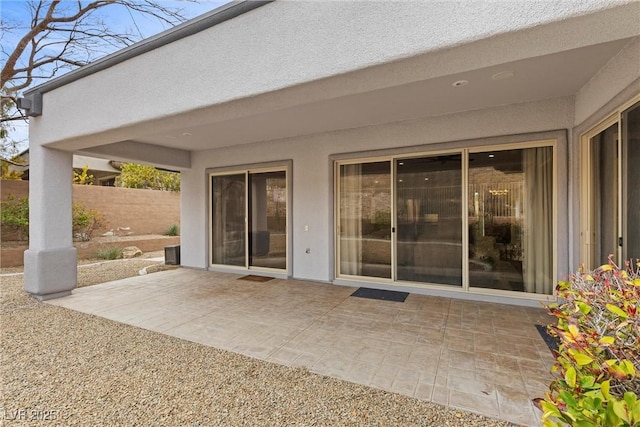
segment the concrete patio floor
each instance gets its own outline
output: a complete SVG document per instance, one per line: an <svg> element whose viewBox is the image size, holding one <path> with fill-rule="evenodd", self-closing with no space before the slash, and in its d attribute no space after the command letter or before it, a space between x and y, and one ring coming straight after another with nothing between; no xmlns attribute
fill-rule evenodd
<svg viewBox="0 0 640 427"><path fill-rule="evenodd" d="M543 309L467 301L410 294L404 303L350 297L355 288L295 280L276 279L262 283L240 280L240 275L184 269L178 269L76 289L71 296L49 301L49 303L210 346L285 365L306 367L314 372L486 415L519 424L539 425L539 411L532 406L531 399L544 396L551 378L549 370L554 361L551 354L534 325L552 321Z"/></svg>

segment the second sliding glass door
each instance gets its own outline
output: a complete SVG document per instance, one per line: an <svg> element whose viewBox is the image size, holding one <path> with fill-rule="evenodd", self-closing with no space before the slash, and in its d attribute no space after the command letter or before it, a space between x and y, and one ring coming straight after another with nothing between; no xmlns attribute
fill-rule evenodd
<svg viewBox="0 0 640 427"><path fill-rule="evenodd" d="M285 270L287 266L287 191L285 170L270 170L268 171L247 171L236 173L211 176L211 225L212 231L211 264L250 268L261 268Z"/></svg>

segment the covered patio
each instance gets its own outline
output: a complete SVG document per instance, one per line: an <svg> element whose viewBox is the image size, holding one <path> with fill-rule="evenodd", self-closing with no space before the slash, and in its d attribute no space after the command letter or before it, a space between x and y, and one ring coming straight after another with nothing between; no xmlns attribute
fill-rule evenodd
<svg viewBox="0 0 640 427"><path fill-rule="evenodd" d="M327 285L308 281L274 279L264 282L248 281L238 274L218 273L185 268L76 289L72 295L54 300L49 303L256 358L289 366L304 366L314 372L470 411L520 424L539 425L539 413L531 403L531 398L543 396L550 380L549 370L554 358L534 326L551 321L543 309L410 294L403 303L352 297L353 287Z"/></svg>

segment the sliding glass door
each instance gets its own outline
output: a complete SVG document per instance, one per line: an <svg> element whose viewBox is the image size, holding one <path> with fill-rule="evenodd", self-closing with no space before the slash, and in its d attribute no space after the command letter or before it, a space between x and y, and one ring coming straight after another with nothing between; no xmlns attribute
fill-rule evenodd
<svg viewBox="0 0 640 427"><path fill-rule="evenodd" d="M246 175L238 174L218 176L212 176L211 181L212 205L212 264L218 264L236 266L245 266L246 254L246 213Z"/></svg>
<svg viewBox="0 0 640 427"><path fill-rule="evenodd" d="M640 169L636 166L640 160L640 102L636 102L610 118L583 136L584 175L583 212L582 230L583 242L582 260L591 269L608 262L610 255L615 263L622 264L624 260L640 258Z"/></svg>
<svg viewBox="0 0 640 427"><path fill-rule="evenodd" d="M253 268L287 270L287 187L285 170L276 170L254 171L253 170L211 176L211 264L218 265Z"/></svg>
<svg viewBox="0 0 640 427"><path fill-rule="evenodd" d="M397 256L397 280L404 281L435 283L461 286L463 258L462 243L462 154L442 155L399 159L395 160L396 170L396 193L395 202L397 218L396 252Z"/></svg>
<svg viewBox="0 0 640 427"><path fill-rule="evenodd" d="M392 252L391 243L391 163L387 161L379 162L349 164L341 165L339 175L339 225L338 229L339 245L339 266L341 274L391 279Z"/></svg>
<svg viewBox="0 0 640 427"><path fill-rule="evenodd" d="M404 155L380 160L337 164L337 276L371 278L380 281L452 286L468 290L472 288L522 292L548 295L553 293L554 281L554 142L550 142L491 149L466 149L455 152L409 156Z"/></svg>
<svg viewBox="0 0 640 427"><path fill-rule="evenodd" d="M622 112L623 150L624 157L620 160L623 173L623 179L621 191L622 205L622 244L622 255L624 259L640 259L640 135L640 102L639 102Z"/></svg>
<svg viewBox="0 0 640 427"><path fill-rule="evenodd" d="M286 216L287 211L286 184L286 171L272 171L274 172L252 173L248 175L251 195L249 199L249 244L250 250L249 255L249 266L282 269L286 269L286 227L287 223Z"/></svg>
<svg viewBox="0 0 640 427"><path fill-rule="evenodd" d="M551 294L553 287L553 147L548 146L522 149L469 153L468 198L469 286L473 287L544 294Z"/></svg>
<svg viewBox="0 0 640 427"><path fill-rule="evenodd" d="M618 176L619 152L618 123L614 123L590 139L589 154L591 158L591 166L590 189L591 193L590 216L592 222L591 233L591 252L588 263L593 266L605 264L609 256L613 254L615 261L620 258L618 241L620 216L619 211L619 185Z"/></svg>

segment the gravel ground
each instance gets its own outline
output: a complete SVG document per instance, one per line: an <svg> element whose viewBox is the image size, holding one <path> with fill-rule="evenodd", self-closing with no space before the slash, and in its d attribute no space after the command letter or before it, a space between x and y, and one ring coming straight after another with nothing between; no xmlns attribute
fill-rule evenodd
<svg viewBox="0 0 640 427"><path fill-rule="evenodd" d="M0 359L0 425L38 425L33 420L56 418L54 422L41 421L42 425L69 425L274 426L278 425L317 426L508 426L512 424L312 373L305 369L284 367L59 307L40 303L22 291L22 275L1 278L0 299L0 341L2 348ZM149 261L134 260L105 263L79 268L79 287L137 274L141 262L149 266Z"/></svg>

